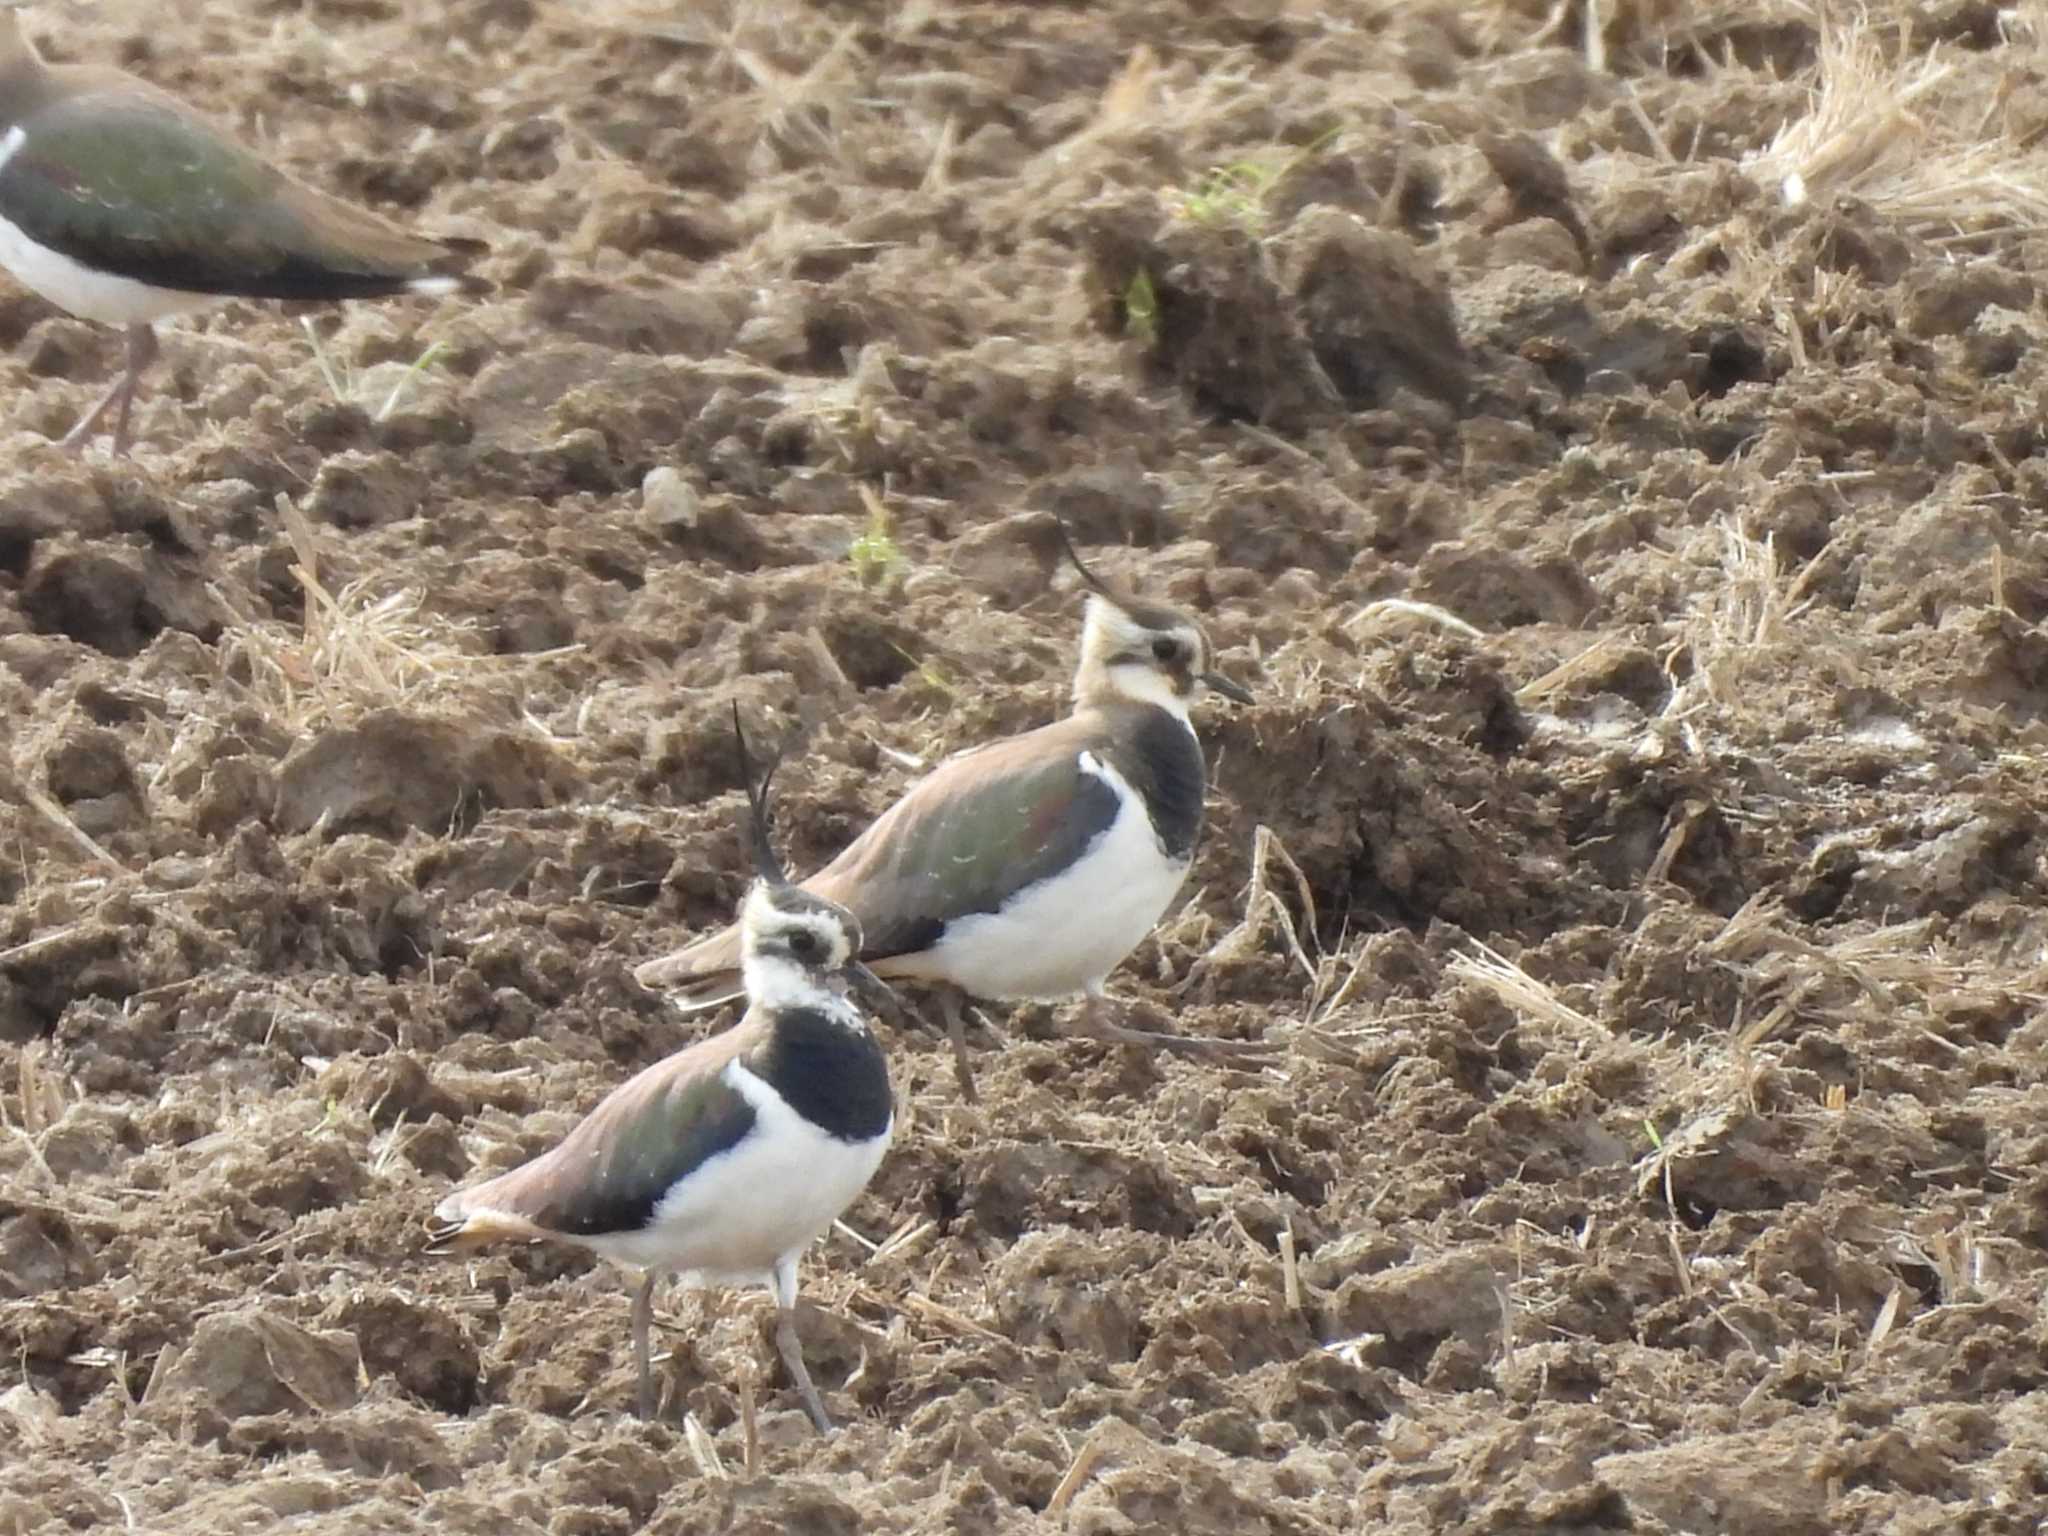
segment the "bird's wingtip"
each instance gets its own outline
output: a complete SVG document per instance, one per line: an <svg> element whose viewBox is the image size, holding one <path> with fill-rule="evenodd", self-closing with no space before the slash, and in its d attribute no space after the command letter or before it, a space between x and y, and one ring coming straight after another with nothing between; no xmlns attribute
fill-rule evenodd
<svg viewBox="0 0 2048 1536"><path fill-rule="evenodd" d="M436 1207L426 1221L427 1233L427 1252L432 1253L445 1253L450 1251L455 1239L461 1235L469 1222L469 1213L465 1206L465 1194L459 1191L446 1196Z"/></svg>
<svg viewBox="0 0 2048 1536"><path fill-rule="evenodd" d="M646 989L664 992L672 1003L687 1010L711 1006L744 994L744 985L736 969L726 964L720 964L715 953L707 953L708 944L700 942L637 964L632 973L636 982Z"/></svg>
<svg viewBox="0 0 2048 1536"><path fill-rule="evenodd" d="M674 953L643 962L634 967L632 974L636 982L643 987L655 990L664 989L686 978L687 972L682 964L682 957Z"/></svg>
<svg viewBox="0 0 2048 1536"><path fill-rule="evenodd" d="M473 263L489 253L489 247L484 241L463 237L437 237L434 242L444 254L430 264L430 270L409 280L406 285L408 291L421 295L436 296L459 294L477 296L493 292L494 286L489 280L465 270Z"/></svg>

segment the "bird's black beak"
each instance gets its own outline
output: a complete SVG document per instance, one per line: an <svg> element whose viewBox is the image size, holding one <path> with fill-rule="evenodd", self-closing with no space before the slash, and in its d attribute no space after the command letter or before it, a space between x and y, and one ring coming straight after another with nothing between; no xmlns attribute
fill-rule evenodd
<svg viewBox="0 0 2048 1536"><path fill-rule="evenodd" d="M1241 705L1252 705L1255 697L1248 689L1234 680L1220 673L1212 671L1201 674L1201 681L1209 689Z"/></svg>

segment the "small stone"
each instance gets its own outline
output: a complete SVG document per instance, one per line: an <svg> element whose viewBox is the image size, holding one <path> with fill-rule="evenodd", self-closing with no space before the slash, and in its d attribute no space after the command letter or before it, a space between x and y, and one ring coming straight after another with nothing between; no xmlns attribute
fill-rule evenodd
<svg viewBox="0 0 2048 1536"><path fill-rule="evenodd" d="M690 532L696 526L699 510L699 499L696 492L674 467L658 465L647 473L642 484L642 508L647 520L657 531L667 535Z"/></svg>

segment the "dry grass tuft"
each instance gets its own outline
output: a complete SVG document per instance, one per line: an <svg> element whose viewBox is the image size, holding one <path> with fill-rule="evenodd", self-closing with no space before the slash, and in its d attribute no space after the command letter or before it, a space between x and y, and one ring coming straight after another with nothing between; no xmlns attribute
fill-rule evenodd
<svg viewBox="0 0 2048 1536"><path fill-rule="evenodd" d="M2006 130L2007 92L1998 90L1985 97L1980 78L1960 73L1952 49L1917 50L1909 24L1889 45L1868 10L1842 17L1823 7L1818 17L1819 57L1811 111L1779 132L1769 145L1745 158L1745 171L1794 206L1851 195L1923 238L1947 238L2048 224L2048 171L2026 141Z"/></svg>
<svg viewBox="0 0 2048 1536"><path fill-rule="evenodd" d="M545 657L562 655L577 648L513 657L493 655L475 627L431 612L422 588L381 591L377 575L358 576L333 591L322 573L325 564L317 533L287 496L279 495L278 510L297 559L292 569L305 594L305 616L301 629L250 615L225 589L213 588L215 597L236 619L226 627L219 649L225 671L240 678L261 709L296 733L347 722L378 709L430 707L457 701L473 688Z"/></svg>
<svg viewBox="0 0 2048 1536"><path fill-rule="evenodd" d="M1307 879L1281 840L1267 825L1256 826L1251 877L1245 895L1243 919L1206 951L1201 960L1204 968L1221 963L1239 962L1261 950L1268 927L1276 930L1318 994L1322 991L1322 972L1304 948L1296 922L1280 895L1271 888L1269 867L1276 862L1289 874L1312 943L1317 923L1316 906ZM1309 1012L1315 1012L1315 1002L1312 998Z"/></svg>
<svg viewBox="0 0 2048 1536"><path fill-rule="evenodd" d="M1469 1L1460 8L1460 24L1486 52L1512 52L1548 45L1575 49L1592 71L1611 71L1623 60L1644 61L1664 68L1688 54L1713 63L1726 56L1728 33L1814 16L1814 6L1805 0L1582 0L1527 7ZM1530 28L1531 12L1543 17L1539 26Z"/></svg>
<svg viewBox="0 0 2048 1536"><path fill-rule="evenodd" d="M1811 604L1803 592L1817 561L1795 573L1780 572L1772 535L1755 536L1736 517L1722 520L1713 533L1719 547L1719 580L1697 595L1671 654L1689 654L1692 675L1674 692L1666 713L1680 718L1703 699L1727 709L1746 704L1743 683L1753 659L1791 638L1793 624Z"/></svg>
<svg viewBox="0 0 2048 1536"><path fill-rule="evenodd" d="M1139 143L1145 135L1156 135L1189 145L1222 135L1225 123L1257 116L1267 88L1263 74L1233 57L1213 68L1164 67L1148 44L1139 44L1128 56L1101 96L1095 116L1083 126L1043 147L1022 169L1020 190L1029 198L1070 195L1069 179L1097 146ZM1179 187L1163 186L1157 189L1163 210L1176 211L1183 195Z"/></svg>
<svg viewBox="0 0 2048 1536"><path fill-rule="evenodd" d="M1471 951L1454 957L1446 967L1447 979L1472 983L1491 993L1524 1020L1543 1026L1560 1036L1604 1043L1612 1033L1597 1020L1565 1003L1554 991L1487 945L1475 940Z"/></svg>
<svg viewBox="0 0 2048 1536"><path fill-rule="evenodd" d="M656 39L709 54L709 73L741 88L695 120L695 127L750 144L755 153L839 159L847 127L877 109L873 63L862 46L865 30L860 24L828 25L816 10L775 0L734 0L728 5L682 7L640 0L603 8L599 19L582 8L551 6L563 24L583 30L592 23L637 37Z"/></svg>
<svg viewBox="0 0 2048 1536"><path fill-rule="evenodd" d="M1982 965L1951 958L1938 947L1936 919L1926 918L1835 936L1820 944L1795 933L1784 911L1762 896L1744 905L1704 951L1714 962L1742 970L1752 995L1773 1000L1771 1006L1737 1030L1735 1044L1743 1050L1759 1045L1802 1016L1825 1017L1839 1024L1859 1016L1914 1028L1936 1041L1946 1038L1938 1027L1945 1014L2048 1001L2048 966L2038 964L2026 972L1987 972Z"/></svg>

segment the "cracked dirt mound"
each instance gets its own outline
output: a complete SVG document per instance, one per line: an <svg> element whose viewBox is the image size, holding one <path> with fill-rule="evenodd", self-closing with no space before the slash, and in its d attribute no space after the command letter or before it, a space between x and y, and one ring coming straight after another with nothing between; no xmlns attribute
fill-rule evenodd
<svg viewBox="0 0 2048 1536"><path fill-rule="evenodd" d="M2043 39L2023 13L1915 2L1823 28L1809 11L1509 4L1118 6L176 4L30 18L54 57L120 60L233 122L318 183L491 248L487 303L366 305L315 315L320 351L276 308L237 304L167 332L131 465L66 459L50 444L118 366L119 340L0 285L0 711L0 1529L659 1532L1074 1531L2030 1532L2048 1503L2043 832L2048 593ZM981 1107L959 1103L942 1041L891 1033L902 1129L874 1186L806 1265L809 1363L847 1430L819 1441L772 1366L758 1298L678 1298L663 1308L665 1424L634 1423L623 1279L564 1252L428 1259L422 1221L446 1188L539 1151L614 1083L701 1032L631 983L632 965L732 912L744 871L727 702L786 745L782 829L794 865L829 858L932 757L1059 710L1080 598L1054 557L1050 513L1108 570L1198 611L1257 705L1204 711L1217 793L1187 903L1117 978L1134 1004L1187 1030L1285 1042L1257 1074L1062 1042L1027 1008L980 1048ZM759 1467L745 1468L745 1393L760 1404Z"/></svg>

